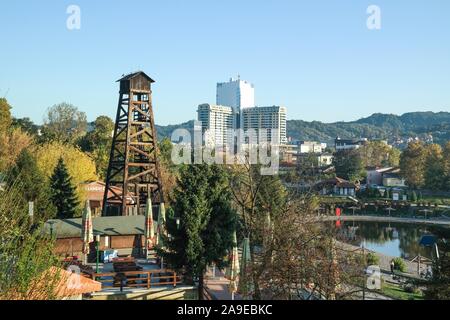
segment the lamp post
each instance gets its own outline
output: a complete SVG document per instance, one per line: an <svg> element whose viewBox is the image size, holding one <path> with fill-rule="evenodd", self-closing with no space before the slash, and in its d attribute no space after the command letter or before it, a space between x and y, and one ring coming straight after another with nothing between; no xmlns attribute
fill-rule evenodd
<svg viewBox="0 0 450 320"><path fill-rule="evenodd" d="M50 221L48 222L50 226L50 236L53 240L53 225L56 224L56 221Z"/></svg>
<svg viewBox="0 0 450 320"><path fill-rule="evenodd" d="M180 228L180 219L178 216L176 219L177 230L181 229Z"/></svg>
<svg viewBox="0 0 450 320"><path fill-rule="evenodd" d="M96 273L99 273L99 257L100 253L99 250L101 237L100 234L98 234L95 236L96 242Z"/></svg>

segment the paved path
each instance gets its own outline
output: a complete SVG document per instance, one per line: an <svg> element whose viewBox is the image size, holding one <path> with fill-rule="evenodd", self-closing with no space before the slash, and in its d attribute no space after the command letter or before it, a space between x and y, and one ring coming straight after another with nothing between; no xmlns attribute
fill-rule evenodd
<svg viewBox="0 0 450 320"><path fill-rule="evenodd" d="M232 296L229 290L229 285L230 281L225 278L224 273L216 269L216 273L214 278L213 275L212 270L209 270L206 274L205 281L205 285L211 294L218 300L232 300ZM234 300L242 300L242 298L239 294L235 294Z"/></svg>
<svg viewBox="0 0 450 320"><path fill-rule="evenodd" d="M389 256L384 254L365 249L366 253L371 252L375 254L375 255L379 257L379 265L382 270L389 273L390 271L390 264L392 260L396 258L396 257ZM405 274L406 276L418 278L419 277L418 272L418 263L409 261L405 259L402 259L405 263L407 269ZM362 255L362 248L356 246L341 242L339 242L339 245L346 250L351 251L358 252ZM421 272L425 272L427 269L427 265L422 262L420 267Z"/></svg>
<svg viewBox="0 0 450 320"><path fill-rule="evenodd" d="M383 222L402 223L415 224L438 225L446 226L450 226L450 219L438 219L432 218L428 219L412 218L403 218L383 216L362 216L354 215L356 216L349 215L345 215L340 217L334 216L327 216L321 217L322 220L327 221L334 221L338 220L345 221L360 221Z"/></svg>

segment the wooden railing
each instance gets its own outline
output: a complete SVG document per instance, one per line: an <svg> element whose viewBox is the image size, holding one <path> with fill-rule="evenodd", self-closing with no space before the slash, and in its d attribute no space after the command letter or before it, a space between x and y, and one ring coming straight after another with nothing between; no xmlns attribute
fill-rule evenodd
<svg viewBox="0 0 450 320"><path fill-rule="evenodd" d="M130 287L141 288L145 288L149 289L153 287L162 286L169 286L171 285L175 287L182 282L182 277L172 270L164 269L162 270L129 271L125 272L97 273L92 274L92 279L102 283L102 288L108 288L121 287L125 288ZM127 279L121 282L121 278Z"/></svg>
<svg viewBox="0 0 450 320"><path fill-rule="evenodd" d="M203 296L203 300L211 301L212 300L217 300L217 298L213 295L211 293L209 289L205 286L203 288L203 293L202 291Z"/></svg>

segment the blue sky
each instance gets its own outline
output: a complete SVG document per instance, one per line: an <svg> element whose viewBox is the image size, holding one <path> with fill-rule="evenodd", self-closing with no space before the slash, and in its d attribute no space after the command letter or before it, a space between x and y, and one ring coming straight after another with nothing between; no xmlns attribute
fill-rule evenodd
<svg viewBox="0 0 450 320"><path fill-rule="evenodd" d="M374 0L254 1L250 0L154 1L59 0L31 1L0 1L0 97L6 94L16 117L29 117L40 124L48 107L63 101L69 102L86 112L90 121L103 114L115 117L119 89L115 81L124 73L142 69L156 80L153 91L156 122L160 124L175 124L195 118L197 105L206 102L215 103L215 84L238 74L255 84L257 105L283 105L288 107L288 119L318 120L328 122L357 119L378 112L400 114L411 111L450 111L450 1L446 0ZM69 31L66 27L66 9L71 3L81 7L81 30ZM367 7L374 4L381 8L382 29L376 31L366 29Z"/></svg>

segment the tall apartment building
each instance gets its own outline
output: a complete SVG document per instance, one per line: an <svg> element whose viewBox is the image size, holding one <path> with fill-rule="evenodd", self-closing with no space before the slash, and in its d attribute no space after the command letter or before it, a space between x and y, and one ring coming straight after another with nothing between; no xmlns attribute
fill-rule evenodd
<svg viewBox="0 0 450 320"><path fill-rule="evenodd" d="M270 107L258 107L242 109L241 113L243 121L243 128L245 132L250 129L254 129L259 138L260 133L260 129L266 129L266 141L275 144L283 144L287 143L286 120L287 110L285 107L277 106L272 106ZM276 136L278 140L275 140Z"/></svg>
<svg viewBox="0 0 450 320"><path fill-rule="evenodd" d="M218 83L217 86L216 104L233 108L235 116L235 128L242 128L241 110L248 108L255 107L255 90L253 84L250 83L239 78L235 81L232 77L229 82L222 83Z"/></svg>
<svg viewBox="0 0 450 320"><path fill-rule="evenodd" d="M253 141L259 142L258 140L260 129L267 129L267 134L266 141L275 144L283 144L287 143L286 123L286 115L287 111L285 107L276 106L268 107L255 107L255 90L253 85L247 81L230 79L229 82L217 84L217 105L205 104L198 105L198 120L202 122L202 131L208 133L204 140L205 144L212 145L212 144L221 145L233 142L229 139L234 139L236 143L236 137L232 138L229 134L231 130L242 129L246 131L252 128L257 135ZM275 135L279 138L275 140Z"/></svg>
<svg viewBox="0 0 450 320"><path fill-rule="evenodd" d="M198 106L198 121L202 121L202 132L206 132L208 129L208 133L205 136L205 141L204 141L206 145L224 145L228 143L230 138L230 131L234 129L234 113L232 108L228 106L215 105L207 104L202 104Z"/></svg>

